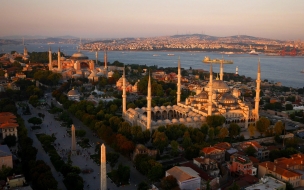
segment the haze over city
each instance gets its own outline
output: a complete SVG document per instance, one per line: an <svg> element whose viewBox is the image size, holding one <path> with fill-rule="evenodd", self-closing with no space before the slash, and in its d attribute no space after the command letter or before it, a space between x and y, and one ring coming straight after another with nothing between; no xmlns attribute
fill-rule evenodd
<svg viewBox="0 0 304 190"><path fill-rule="evenodd" d="M49 1L32 0L24 1L11 0L1 2L0 11L0 24L1 26L0 37L16 35L37 35L54 37L57 36L70 35L85 38L109 38L132 37L146 37L163 36L179 34L191 34L196 33L217 36L245 35L286 40L291 40L304 39L304 14L303 10L304 6L304 2L300 0L288 1L263 0L249 1L242 1L238 0L226 1L197 0L183 1L169 0L163 1L159 0L149 1L132 0L124 1L119 0L103 1L89 1L71 0L61 1L57 0Z"/></svg>

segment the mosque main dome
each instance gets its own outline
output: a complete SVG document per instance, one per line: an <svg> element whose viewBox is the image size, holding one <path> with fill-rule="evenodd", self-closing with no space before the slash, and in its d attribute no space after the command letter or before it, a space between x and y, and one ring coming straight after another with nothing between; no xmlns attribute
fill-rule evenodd
<svg viewBox="0 0 304 190"><path fill-rule="evenodd" d="M88 59L88 57L82 53L81 52L78 52L74 53L71 57L71 59L76 60L84 60Z"/></svg>

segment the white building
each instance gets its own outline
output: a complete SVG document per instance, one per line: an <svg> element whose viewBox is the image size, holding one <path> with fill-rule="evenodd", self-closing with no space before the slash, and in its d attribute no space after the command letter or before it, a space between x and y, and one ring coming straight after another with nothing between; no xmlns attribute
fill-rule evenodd
<svg viewBox="0 0 304 190"><path fill-rule="evenodd" d="M269 176L266 176L261 178L259 183L251 185L251 186L245 188L245 190L277 190L285 190L286 188L286 183L283 182L274 178Z"/></svg>
<svg viewBox="0 0 304 190"><path fill-rule="evenodd" d="M201 178L196 171L195 171L189 167L182 167L176 166L166 171L166 177L170 175L171 175L176 178L180 189L183 190L200 190Z"/></svg>

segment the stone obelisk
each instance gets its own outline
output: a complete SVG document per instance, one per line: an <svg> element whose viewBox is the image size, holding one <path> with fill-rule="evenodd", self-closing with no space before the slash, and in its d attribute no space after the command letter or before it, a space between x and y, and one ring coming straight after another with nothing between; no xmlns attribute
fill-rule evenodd
<svg viewBox="0 0 304 190"><path fill-rule="evenodd" d="M75 133L75 129L74 125L72 125L71 130L72 141L71 150L72 155L75 155L76 153L76 140Z"/></svg>
<svg viewBox="0 0 304 190"><path fill-rule="evenodd" d="M107 186L106 171L106 148L104 144L102 144L101 147L101 157L100 170L101 168L100 175L100 190L107 190Z"/></svg>

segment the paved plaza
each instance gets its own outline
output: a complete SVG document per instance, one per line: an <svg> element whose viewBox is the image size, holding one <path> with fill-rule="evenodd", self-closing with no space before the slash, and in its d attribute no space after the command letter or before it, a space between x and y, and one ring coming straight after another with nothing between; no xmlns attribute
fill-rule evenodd
<svg viewBox="0 0 304 190"><path fill-rule="evenodd" d="M51 162L47 153L43 150L42 146L36 136L37 133L44 133L50 135L54 134L56 136L55 147L59 155L66 161L69 153L71 149L71 136L67 132L67 127L61 127L61 122L54 119L54 115L49 113L46 109L40 108L35 108L29 105L32 115L22 115L22 111L20 107L19 113L23 118L26 126L28 130L28 134L33 140L33 146L38 149L37 160L44 160L51 168L53 175L58 182L58 188L64 190L66 189L62 181L63 179L62 175L56 171ZM85 170L87 172L80 174L84 181L84 189L94 190L98 190L100 187L100 166L95 163L91 158L90 160L90 155L95 154L95 146L97 142L103 143L103 141L95 136L94 136L92 131L86 127L76 118L72 116L76 130L82 129L86 131L86 138L90 139L90 144L93 146L89 148L83 148L78 145L76 146L78 154L71 156L72 164L74 166L78 166L81 170ZM133 190L137 189L136 185L141 182L147 180L144 176L137 171L133 166L133 164L130 160L125 157L121 155L118 162L115 167L117 167L119 163L129 166L131 171L130 176L130 185L122 186L118 187L107 177L107 183L108 189L120 189ZM27 120L32 117L38 117L38 113L46 114L41 125L41 129L35 130L31 130L32 124L28 123ZM48 94L47 98L47 102L50 106L52 100L51 96L52 95ZM111 152L114 150L107 146L107 152ZM110 172L111 169L108 163L107 165L107 172ZM52 102L56 104L55 100Z"/></svg>

